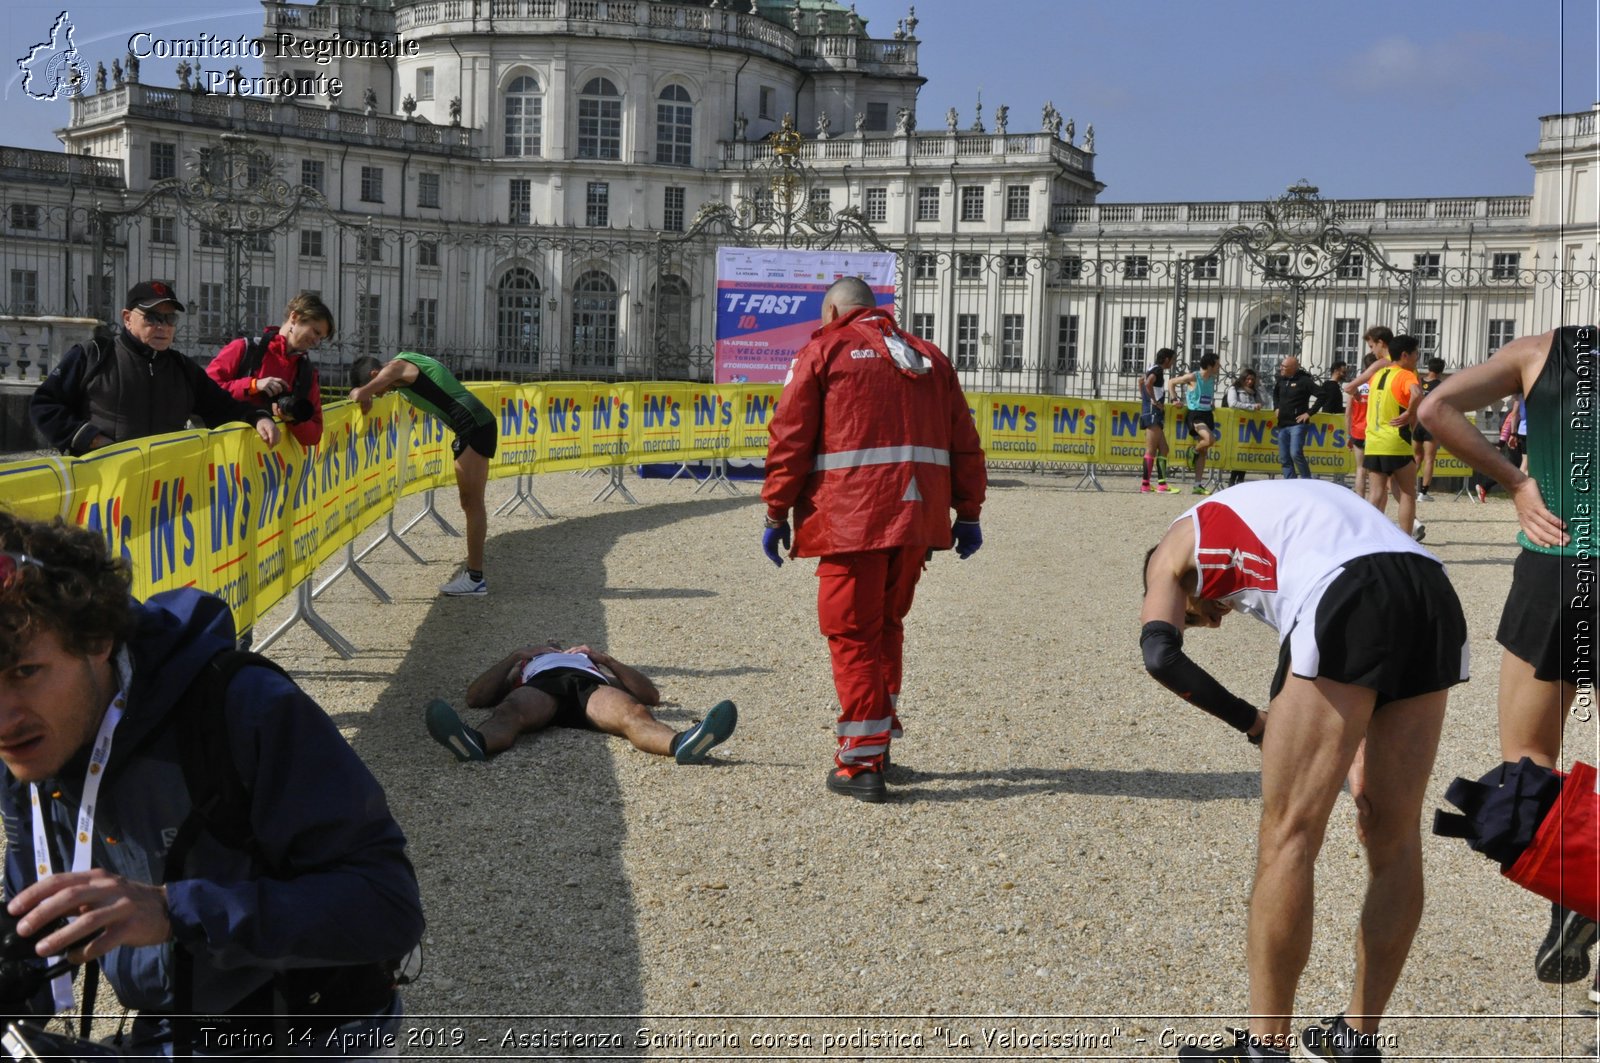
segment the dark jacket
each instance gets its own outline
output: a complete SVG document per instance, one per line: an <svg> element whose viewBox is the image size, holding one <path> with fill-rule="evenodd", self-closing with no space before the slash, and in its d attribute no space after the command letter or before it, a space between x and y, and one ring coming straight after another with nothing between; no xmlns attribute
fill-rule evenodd
<svg viewBox="0 0 1600 1063"><path fill-rule="evenodd" d="M1330 378L1316 385L1312 402L1309 412L1314 416L1322 413L1341 414L1345 411L1344 394L1341 383Z"/></svg>
<svg viewBox="0 0 1600 1063"><path fill-rule="evenodd" d="M232 421L251 423L272 416L271 412L233 399L205 374L201 367L177 350L155 351L120 328L110 343L91 343L70 348L35 392L30 403L30 416L46 443L72 456L85 454L97 434L119 442L183 430L191 417L199 417L209 428Z"/></svg>
<svg viewBox="0 0 1600 1063"><path fill-rule="evenodd" d="M1315 385L1313 378L1304 369L1298 369L1292 377L1275 377L1275 405L1278 412L1277 427L1282 428L1294 423L1300 415L1308 413Z"/></svg>
<svg viewBox="0 0 1600 1063"><path fill-rule="evenodd" d="M221 1014L287 968L368 963L402 957L416 944L424 930L418 886L401 830L389 812L383 790L322 709L288 679L266 668L247 667L230 683L226 703L228 737L241 778L251 790L250 822L268 873L248 852L227 848L203 832L190 851L184 878L166 884L173 935L193 953L196 1002L204 1014ZM155 595L137 609L137 630L129 642L133 678L124 718L114 733L96 812L93 865L140 882L161 883L166 849L191 808L170 715L184 690L213 655L234 643L231 615L222 599L187 588ZM173 1011L169 973L171 945L114 948L102 961L106 978L125 1007ZM5 883L7 899L35 880L29 787L0 772L0 809L6 830ZM39 788L42 795L60 794L44 803L58 870L70 856L87 761L87 749Z"/></svg>

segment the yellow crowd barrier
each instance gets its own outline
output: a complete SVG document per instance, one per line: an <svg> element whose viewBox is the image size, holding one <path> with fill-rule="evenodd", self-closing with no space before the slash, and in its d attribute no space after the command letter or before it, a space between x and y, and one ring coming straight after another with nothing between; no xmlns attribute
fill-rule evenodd
<svg viewBox="0 0 1600 1063"><path fill-rule="evenodd" d="M323 442L307 450L287 435L270 449L246 426L182 433L111 446L84 458L40 458L0 465L0 501L14 512L41 519L56 516L98 532L132 566L136 596L193 585L227 600L242 631L408 494L453 484L452 433L445 423L391 395L378 400L368 416L347 402L325 408ZM470 386L498 419L499 444L490 475L500 477L650 462L762 458L781 389L778 385L713 385L681 382L478 384ZM1044 395L968 393L969 404L989 459L1104 466L1139 466L1145 451L1137 404ZM1223 469L1272 474L1279 470L1272 412L1216 411L1221 440L1211 463ZM1314 421L1305 451L1315 473L1350 473L1354 468L1341 419L1321 416ZM1179 411L1168 408L1167 429L1175 463L1187 458L1193 445ZM1435 465L1437 477L1468 475L1461 463L1441 450Z"/></svg>

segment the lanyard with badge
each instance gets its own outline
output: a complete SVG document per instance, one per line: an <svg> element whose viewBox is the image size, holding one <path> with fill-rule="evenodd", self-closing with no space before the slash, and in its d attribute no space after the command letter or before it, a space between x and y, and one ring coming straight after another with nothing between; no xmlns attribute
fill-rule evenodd
<svg viewBox="0 0 1600 1063"><path fill-rule="evenodd" d="M125 712L126 694L131 678L131 666L125 650L118 654L116 663L121 685L106 711L94 743L82 790L70 870L74 872L88 871L91 867L95 817L99 791L112 747L113 735ZM38 879L42 881L55 873L49 846L39 788L35 782L29 785L32 814L33 845ZM71 974L62 974L52 980L52 997L57 1012L71 1009L74 1003ZM54 956L49 961L52 965L62 957Z"/></svg>

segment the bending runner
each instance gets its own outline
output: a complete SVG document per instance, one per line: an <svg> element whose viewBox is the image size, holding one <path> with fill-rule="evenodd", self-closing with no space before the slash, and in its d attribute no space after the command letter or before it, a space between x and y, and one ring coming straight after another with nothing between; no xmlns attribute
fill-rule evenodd
<svg viewBox="0 0 1600 1063"><path fill-rule="evenodd" d="M408 402L446 421L457 435L452 444L459 499L466 522L467 558L463 571L440 587L443 594L454 596L485 596L488 592L483 570L487 520L485 493L490 461L496 453L498 432L494 415L455 378L443 364L425 355L403 351L384 367L375 357L358 358L351 366L352 388L349 398L359 404L364 414L370 411L373 399L397 388Z"/></svg>
<svg viewBox="0 0 1600 1063"><path fill-rule="evenodd" d="M1314 863L1341 787L1349 777L1370 867L1350 1000L1344 1014L1303 1032L1300 1043L1324 1059L1379 1058L1375 1034L1406 959L1424 904L1419 816L1444 717L1447 688L1467 678L1466 625L1457 597L1438 561L1349 491L1322 481L1296 480L1242 484L1197 505L1177 520L1147 557L1141 641L1146 669L1165 687L1245 732L1261 731L1262 716L1183 654L1184 628L1218 627L1233 610L1251 614L1280 632L1280 652L1262 744L1262 813L1248 925L1249 1030L1224 1049L1181 1048L1180 1060L1286 1059L1297 986L1311 951ZM1357 752L1366 739L1364 764L1357 767Z"/></svg>

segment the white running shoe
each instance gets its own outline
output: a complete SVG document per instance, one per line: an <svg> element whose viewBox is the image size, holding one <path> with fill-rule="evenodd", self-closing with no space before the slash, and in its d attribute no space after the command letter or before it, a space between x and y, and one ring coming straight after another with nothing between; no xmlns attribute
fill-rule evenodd
<svg viewBox="0 0 1600 1063"><path fill-rule="evenodd" d="M1412 536L1415 541L1420 543L1424 540L1426 533L1426 526L1423 521L1414 521L1414 526Z"/></svg>
<svg viewBox="0 0 1600 1063"><path fill-rule="evenodd" d="M464 569L454 578L440 587L441 593L450 596L486 596L488 593L486 580L476 580Z"/></svg>

